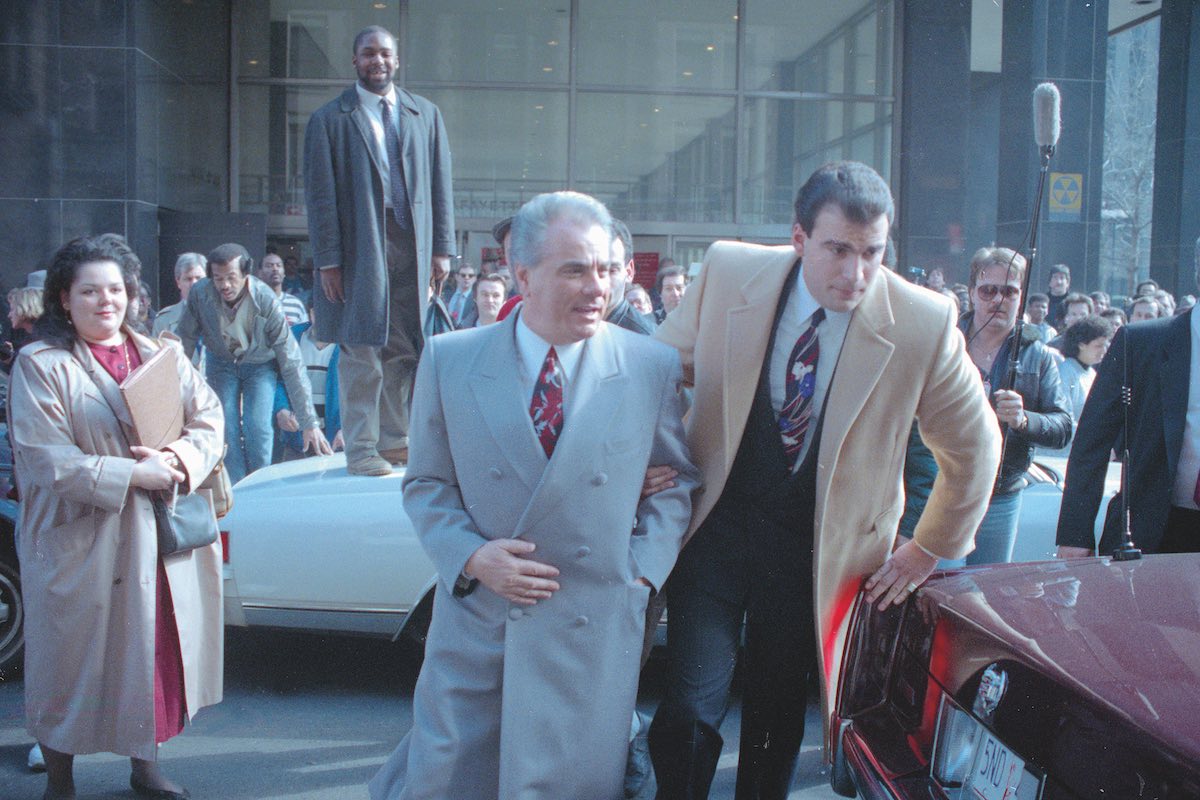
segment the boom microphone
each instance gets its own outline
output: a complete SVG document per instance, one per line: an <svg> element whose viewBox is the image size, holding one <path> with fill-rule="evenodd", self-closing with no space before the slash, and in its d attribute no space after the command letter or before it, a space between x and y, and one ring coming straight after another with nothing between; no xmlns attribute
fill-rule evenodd
<svg viewBox="0 0 1200 800"><path fill-rule="evenodd" d="M1059 90L1055 84L1048 82L1038 84L1033 94L1035 141L1043 153L1053 154L1061 132L1061 98Z"/></svg>

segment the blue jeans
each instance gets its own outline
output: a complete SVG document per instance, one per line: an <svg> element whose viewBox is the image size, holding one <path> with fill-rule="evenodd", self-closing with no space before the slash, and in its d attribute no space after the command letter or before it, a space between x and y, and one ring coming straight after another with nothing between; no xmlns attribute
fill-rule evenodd
<svg viewBox="0 0 1200 800"><path fill-rule="evenodd" d="M986 513L975 534L975 549L964 559L939 561L938 569L943 569L999 563L1007 563L1011 561L1016 539L1021 506L1021 490L1007 494L992 496Z"/></svg>
<svg viewBox="0 0 1200 800"><path fill-rule="evenodd" d="M222 360L211 355L206 360L207 380L222 404L225 420L225 440L228 449L224 461L231 482L235 484L247 474L271 463L273 439L272 413L276 386L279 378L276 363L242 364Z"/></svg>

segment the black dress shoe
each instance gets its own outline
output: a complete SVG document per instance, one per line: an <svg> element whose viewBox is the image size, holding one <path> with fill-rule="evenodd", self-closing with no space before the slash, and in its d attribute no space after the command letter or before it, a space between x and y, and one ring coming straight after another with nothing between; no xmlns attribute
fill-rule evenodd
<svg viewBox="0 0 1200 800"><path fill-rule="evenodd" d="M139 782L135 777L131 776L130 781L130 785L135 794L141 797L151 800L190 800L190 793L184 788L180 793L165 789L151 787Z"/></svg>

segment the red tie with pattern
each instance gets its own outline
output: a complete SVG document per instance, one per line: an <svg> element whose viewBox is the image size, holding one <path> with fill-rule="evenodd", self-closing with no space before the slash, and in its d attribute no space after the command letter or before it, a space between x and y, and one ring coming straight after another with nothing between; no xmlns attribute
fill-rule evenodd
<svg viewBox="0 0 1200 800"><path fill-rule="evenodd" d="M534 389L530 410L535 432L548 458L552 455L563 425L563 385L561 368L555 349L551 346L545 359Z"/></svg>
<svg viewBox="0 0 1200 800"><path fill-rule="evenodd" d="M1195 486L1193 495L1193 499L1198 508L1200 505L1200 475L1198 475L1196 486Z"/></svg>
<svg viewBox="0 0 1200 800"><path fill-rule="evenodd" d="M824 309L819 307L813 314L809 325L797 340L787 363L785 403L779 418L779 425L789 466L794 467L801 452L810 423L815 385L815 376L819 353L819 342L816 329L825 316Z"/></svg>

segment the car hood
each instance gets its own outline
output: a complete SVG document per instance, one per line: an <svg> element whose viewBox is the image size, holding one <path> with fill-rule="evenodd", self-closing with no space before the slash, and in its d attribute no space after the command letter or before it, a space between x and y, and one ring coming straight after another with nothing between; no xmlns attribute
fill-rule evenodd
<svg viewBox="0 0 1200 800"><path fill-rule="evenodd" d="M309 457L268 466L249 475L234 486L235 507L239 499L267 492L274 498L293 496L302 497L352 495L381 492L400 494L405 467L394 467L391 475L366 477L347 474L345 454L340 453L329 456Z"/></svg>
<svg viewBox="0 0 1200 800"><path fill-rule="evenodd" d="M1117 562L1104 558L1017 564L949 573L928 582L922 591L921 603L954 628L969 627L1005 643L1007 649L1062 684L1113 711L1192 762L1200 761L1200 618L1200 554L1190 555L1151 555L1137 561Z"/></svg>

